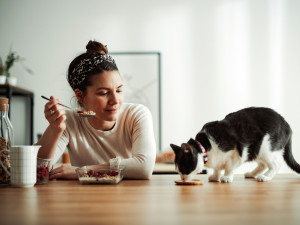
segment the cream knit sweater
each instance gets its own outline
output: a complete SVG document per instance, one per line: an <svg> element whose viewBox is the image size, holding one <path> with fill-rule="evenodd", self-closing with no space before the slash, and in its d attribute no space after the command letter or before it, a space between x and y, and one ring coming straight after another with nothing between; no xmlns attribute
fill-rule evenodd
<svg viewBox="0 0 300 225"><path fill-rule="evenodd" d="M92 127L86 118L81 117L74 112L70 111L66 111L66 129L63 133L58 143L52 163L56 163L67 147L68 148L71 162L73 166L95 165L109 162L109 160L118 156L121 157L121 161L120 166L125 166L124 174L124 178L135 179L149 179L153 171L156 153L156 145L153 130L152 117L150 112L145 106L138 104L124 103L121 108L119 117L115 125L112 130L106 131L97 130Z"/></svg>

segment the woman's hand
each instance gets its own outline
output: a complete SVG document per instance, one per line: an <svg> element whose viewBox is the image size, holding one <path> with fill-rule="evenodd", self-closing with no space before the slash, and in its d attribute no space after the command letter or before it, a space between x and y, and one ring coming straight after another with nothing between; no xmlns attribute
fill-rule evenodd
<svg viewBox="0 0 300 225"><path fill-rule="evenodd" d="M76 179L78 178L75 170L77 167L65 164L62 165L50 171L50 177L48 178L53 179L59 178L66 179Z"/></svg>
<svg viewBox="0 0 300 225"><path fill-rule="evenodd" d="M52 100L45 104L45 106L44 113L46 118L50 124L50 127L60 131L64 131L66 127L65 119L66 121L65 112L63 106L59 105L59 100L54 98L52 95L50 98Z"/></svg>

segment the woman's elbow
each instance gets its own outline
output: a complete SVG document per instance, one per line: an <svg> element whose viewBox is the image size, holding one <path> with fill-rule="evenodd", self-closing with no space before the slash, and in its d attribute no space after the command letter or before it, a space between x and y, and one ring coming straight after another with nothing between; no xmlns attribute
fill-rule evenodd
<svg viewBox="0 0 300 225"><path fill-rule="evenodd" d="M148 180L151 179L151 175L152 176L155 164L155 156L153 159L152 157L148 159L147 163L146 163L142 166L141 171L142 179Z"/></svg>
<svg viewBox="0 0 300 225"><path fill-rule="evenodd" d="M135 166L137 167L129 168L131 169L127 171L127 176L123 176L130 179L137 179L148 180L151 178L153 171L155 162L151 162L149 161L148 163L144 163L137 165ZM126 173L126 169L125 167L125 171Z"/></svg>
<svg viewBox="0 0 300 225"><path fill-rule="evenodd" d="M151 179L152 173L153 173L153 169L151 169L143 168L140 172L140 179L147 180Z"/></svg>

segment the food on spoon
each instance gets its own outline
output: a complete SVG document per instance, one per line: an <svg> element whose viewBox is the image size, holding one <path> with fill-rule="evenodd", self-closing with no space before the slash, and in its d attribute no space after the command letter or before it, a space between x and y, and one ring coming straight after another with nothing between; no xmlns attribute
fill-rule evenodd
<svg viewBox="0 0 300 225"><path fill-rule="evenodd" d="M78 110L77 113L87 115L96 115L96 113L92 111L84 111Z"/></svg>

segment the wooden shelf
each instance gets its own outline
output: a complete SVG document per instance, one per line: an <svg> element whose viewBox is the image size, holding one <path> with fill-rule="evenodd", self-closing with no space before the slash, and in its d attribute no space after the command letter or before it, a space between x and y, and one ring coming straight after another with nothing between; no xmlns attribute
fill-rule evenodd
<svg viewBox="0 0 300 225"><path fill-rule="evenodd" d="M0 85L0 95L9 98L9 104L12 105L13 103L13 97L15 96L19 96L27 98L31 99L30 100L30 116L29 114L30 120L30 144L33 144L34 139L33 136L33 116L34 110L33 112L34 98L34 93L31 91L26 89L11 85L7 84L2 84L4 85ZM10 119L11 114L9 109L8 115Z"/></svg>

